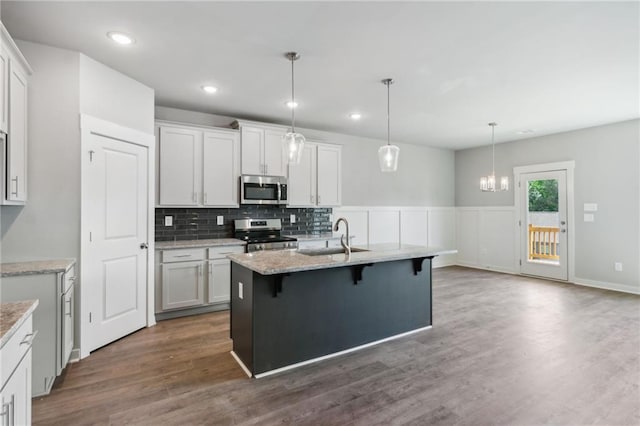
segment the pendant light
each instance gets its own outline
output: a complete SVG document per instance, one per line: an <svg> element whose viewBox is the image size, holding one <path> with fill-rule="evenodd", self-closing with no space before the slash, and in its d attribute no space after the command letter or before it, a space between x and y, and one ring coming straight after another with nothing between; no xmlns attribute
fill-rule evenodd
<svg viewBox="0 0 640 426"><path fill-rule="evenodd" d="M379 164L382 172L393 172L397 171L399 152L400 150L398 146L390 144L390 95L389 88L393 81L390 77L381 81L382 83L387 86L387 144L380 147L378 151Z"/></svg>
<svg viewBox="0 0 640 426"><path fill-rule="evenodd" d="M484 192L492 192L509 191L509 178L506 176L502 176L500 182L500 188L496 188L495 167L495 127L498 123L492 122L487 124L492 128L492 170L491 175L481 177L480 184L480 189Z"/></svg>
<svg viewBox="0 0 640 426"><path fill-rule="evenodd" d="M301 134L295 131L295 107L294 76L294 62L300 58L299 54L295 52L288 52L284 55L291 61L291 120L292 122L290 131L283 136L283 146L284 154L287 158L289 164L299 164L301 159L305 141L305 137Z"/></svg>

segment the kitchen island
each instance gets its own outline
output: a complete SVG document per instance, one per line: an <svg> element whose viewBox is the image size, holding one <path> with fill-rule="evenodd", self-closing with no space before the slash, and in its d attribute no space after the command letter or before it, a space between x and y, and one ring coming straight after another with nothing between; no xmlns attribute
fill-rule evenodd
<svg viewBox="0 0 640 426"><path fill-rule="evenodd" d="M282 250L229 255L232 262L231 281L231 337L233 341L232 354L250 376L260 377L355 350L431 327L431 262L434 256L456 252L439 248L391 244L382 244L356 248L349 257L343 253L331 254L331 249L311 251Z"/></svg>

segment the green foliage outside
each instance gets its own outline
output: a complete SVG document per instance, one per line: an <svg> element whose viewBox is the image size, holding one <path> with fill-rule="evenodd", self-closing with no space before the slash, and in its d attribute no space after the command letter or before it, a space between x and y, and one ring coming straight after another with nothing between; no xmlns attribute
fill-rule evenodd
<svg viewBox="0 0 640 426"><path fill-rule="evenodd" d="M558 212L558 182L554 179L550 180L541 180L529 181L529 186L528 190L529 196L529 212Z"/></svg>

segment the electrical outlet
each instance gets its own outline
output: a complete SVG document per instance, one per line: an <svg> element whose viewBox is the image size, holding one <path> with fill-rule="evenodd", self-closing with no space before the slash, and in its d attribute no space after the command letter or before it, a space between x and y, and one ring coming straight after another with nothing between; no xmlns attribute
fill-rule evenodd
<svg viewBox="0 0 640 426"><path fill-rule="evenodd" d="M615 271L619 272L623 271L623 266L621 262L615 262L614 267Z"/></svg>
<svg viewBox="0 0 640 426"><path fill-rule="evenodd" d="M170 227L168 226L173 226L173 217L171 216L165 216L164 219L164 226Z"/></svg>
<svg viewBox="0 0 640 426"><path fill-rule="evenodd" d="M583 211L590 211L594 212L598 210L598 206L597 203L584 203L583 209L585 210Z"/></svg>
<svg viewBox="0 0 640 426"><path fill-rule="evenodd" d="M594 214L586 213L584 213L584 222L594 222L595 218Z"/></svg>
<svg viewBox="0 0 640 426"><path fill-rule="evenodd" d="M239 299L243 299L243 284L244 283L240 282L238 284L238 293Z"/></svg>
<svg viewBox="0 0 640 426"><path fill-rule="evenodd" d="M217 218L217 225L224 225L224 217L222 215L218 215Z"/></svg>
<svg viewBox="0 0 640 426"><path fill-rule="evenodd" d="M290 214L290 222L291 224L295 224L296 222L296 215L294 214Z"/></svg>

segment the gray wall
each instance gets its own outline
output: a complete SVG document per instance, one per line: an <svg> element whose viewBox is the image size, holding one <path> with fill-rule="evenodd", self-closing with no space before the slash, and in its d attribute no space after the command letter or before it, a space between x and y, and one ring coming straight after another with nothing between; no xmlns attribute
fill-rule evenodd
<svg viewBox="0 0 640 426"><path fill-rule="evenodd" d="M381 173L378 166L377 150L385 141L309 129L299 128L306 138L311 140L342 145L343 149L342 166L343 174L342 205L351 206L454 206L454 151L400 143L396 143L401 149L397 173ZM155 118L195 124L228 127L234 118L181 110L157 106Z"/></svg>
<svg viewBox="0 0 640 426"><path fill-rule="evenodd" d="M513 167L571 160L575 161L575 234L576 278L633 286L640 291L640 175L640 119L623 122L496 145L496 175L509 175L513 180ZM456 179L455 192L456 206L514 206L514 192L512 187L508 193L482 193L479 189L479 176L488 174L491 165L490 146L456 151L455 156ZM582 216L584 203L598 203L595 223L585 223ZM623 262L623 272L614 272L614 262Z"/></svg>
<svg viewBox="0 0 640 426"><path fill-rule="evenodd" d="M80 253L80 159L79 98L79 53L28 42L17 41L18 46L32 67L34 72L29 81L28 108L28 201L24 207L4 206L0 208L2 227L2 262L67 257L78 258Z"/></svg>

